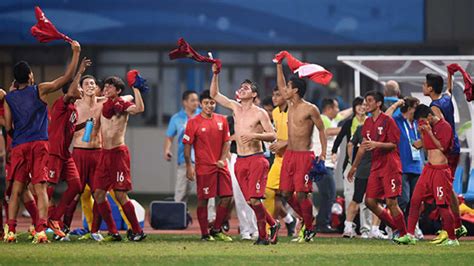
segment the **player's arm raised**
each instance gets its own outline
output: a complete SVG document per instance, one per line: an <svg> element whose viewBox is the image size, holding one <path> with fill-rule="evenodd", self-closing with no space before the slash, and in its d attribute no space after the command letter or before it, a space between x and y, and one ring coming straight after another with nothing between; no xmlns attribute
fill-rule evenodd
<svg viewBox="0 0 474 266"><path fill-rule="evenodd" d="M282 66L281 62L276 64L277 74L277 86L279 91L282 96L286 99L285 94L286 96L286 89L285 91L286 86L286 82L283 70L283 66Z"/></svg>
<svg viewBox="0 0 474 266"><path fill-rule="evenodd" d="M50 82L43 82L38 85L39 93L41 99L46 102L45 96L56 91L60 89L68 82L73 79L74 74L78 63L81 49L80 44L76 41L71 42L71 46L73 53L72 58L63 75L56 79Z"/></svg>
<svg viewBox="0 0 474 266"><path fill-rule="evenodd" d="M132 87L135 97L135 104L127 108L126 112L127 112L132 115L143 113L145 109L144 104L140 90L138 88Z"/></svg>
<svg viewBox="0 0 474 266"><path fill-rule="evenodd" d="M85 72L86 68L90 66L92 64L91 60L84 57L82 60L77 73L69 87L68 91L64 97L64 102L68 102L72 99L80 99L81 97L81 93L79 89L79 83L83 73Z"/></svg>
<svg viewBox="0 0 474 266"><path fill-rule="evenodd" d="M319 137L321 145L321 154L319 155L319 159L322 160L326 160L327 148L327 139L326 137L324 124L321 118L321 116L319 110L315 105L311 105L310 110L310 116L312 121L318 130L319 132Z"/></svg>
<svg viewBox="0 0 474 266"><path fill-rule="evenodd" d="M219 78L218 73L216 73L217 69L217 65L213 64L212 66L213 74L210 87L210 96L219 104L229 109L234 110L236 110L234 109L240 106L240 105L237 101L229 99L229 98L220 93L219 86Z"/></svg>

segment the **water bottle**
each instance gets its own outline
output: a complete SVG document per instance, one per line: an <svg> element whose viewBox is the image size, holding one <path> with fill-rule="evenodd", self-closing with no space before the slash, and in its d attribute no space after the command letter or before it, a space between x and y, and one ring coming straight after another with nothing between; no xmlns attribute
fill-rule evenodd
<svg viewBox="0 0 474 266"><path fill-rule="evenodd" d="M91 118L89 118L86 122L84 136L83 134L82 141L85 142L90 142L91 135L93 127L93 119Z"/></svg>

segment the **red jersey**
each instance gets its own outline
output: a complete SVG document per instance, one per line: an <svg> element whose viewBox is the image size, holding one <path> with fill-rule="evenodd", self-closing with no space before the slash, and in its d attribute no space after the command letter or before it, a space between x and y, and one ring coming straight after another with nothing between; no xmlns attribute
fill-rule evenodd
<svg viewBox="0 0 474 266"><path fill-rule="evenodd" d="M195 155L196 175L203 175L215 172L218 170L216 163L221 157L223 144L230 140L229 127L225 116L214 113L210 119L205 118L201 115L198 115L188 120L183 138L183 144L190 144L194 146Z"/></svg>
<svg viewBox="0 0 474 266"><path fill-rule="evenodd" d="M444 149L444 154L449 154L454 143L454 139L451 127L449 123L445 119L441 119L433 125L432 128L433 135L438 139ZM426 150L437 149L437 147L427 132L423 130L423 145ZM422 125L421 121L419 121L419 125Z"/></svg>
<svg viewBox="0 0 474 266"><path fill-rule="evenodd" d="M67 159L71 157L71 152L70 154L69 148L72 141L75 130L78 117L77 111L74 104L64 102L64 97L60 97L59 99L55 101L51 109L51 121L49 125L48 131L49 139L49 153L58 156L62 159Z"/></svg>
<svg viewBox="0 0 474 266"><path fill-rule="evenodd" d="M375 121L370 117L365 120L361 133L364 138L371 141L397 144L397 148L400 137L400 131L392 117L388 116L382 112ZM401 173L401 163L398 149L390 150L375 148L377 149L372 150L372 159L371 172L381 173L387 173L394 172Z"/></svg>

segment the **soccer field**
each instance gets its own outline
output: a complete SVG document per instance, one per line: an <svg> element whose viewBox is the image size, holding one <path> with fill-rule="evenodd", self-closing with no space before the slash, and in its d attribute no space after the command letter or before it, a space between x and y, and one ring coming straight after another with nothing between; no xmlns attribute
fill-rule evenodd
<svg viewBox="0 0 474 266"><path fill-rule="evenodd" d="M201 242L198 236L188 235L150 235L144 242L136 243L127 242L115 243L103 243L74 241L66 243L54 242L50 244L33 245L26 240L26 236L22 236L17 244L0 244L0 265L39 264L92 264L96 265L105 264L143 264L190 265L251 265L255 264L302 265L314 264L321 265L345 265L349 264L370 265L473 265L474 255L474 241L461 241L461 247L436 247L423 240L415 246L400 246L393 244L389 241L377 240L330 238L316 238L314 242L301 244L291 243L289 237L280 238L280 244L269 246L254 246L250 241L236 241L232 243L216 242Z"/></svg>

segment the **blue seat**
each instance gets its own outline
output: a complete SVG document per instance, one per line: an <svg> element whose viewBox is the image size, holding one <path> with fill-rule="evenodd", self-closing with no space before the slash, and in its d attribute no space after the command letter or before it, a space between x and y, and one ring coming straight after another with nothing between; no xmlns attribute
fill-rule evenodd
<svg viewBox="0 0 474 266"><path fill-rule="evenodd" d="M474 201L474 169L471 169L471 170L468 181L468 185L466 193L464 195L465 200L468 201Z"/></svg>
<svg viewBox="0 0 474 266"><path fill-rule="evenodd" d="M454 190L456 194L462 194L463 184L463 177L464 169L462 166L458 166L456 169L454 179L453 186L453 190Z"/></svg>

